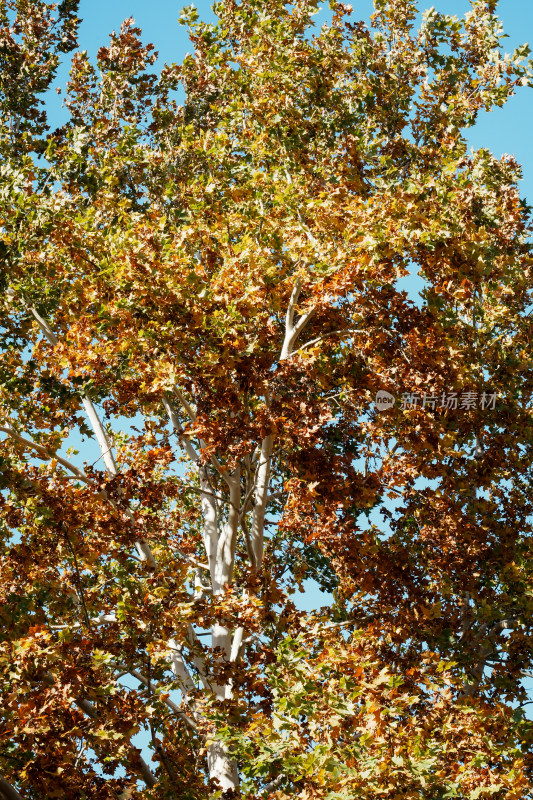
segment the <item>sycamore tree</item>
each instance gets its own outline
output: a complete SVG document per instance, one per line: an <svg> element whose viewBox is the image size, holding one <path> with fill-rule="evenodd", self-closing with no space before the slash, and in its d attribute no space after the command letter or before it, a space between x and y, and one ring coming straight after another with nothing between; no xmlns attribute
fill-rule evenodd
<svg viewBox="0 0 533 800"><path fill-rule="evenodd" d="M430 9L419 18L416 0L376 0L370 27L334 0L330 25L312 27L319 0L222 0L214 4L218 24L203 24L192 6L182 12L195 52L153 74L156 54L129 18L92 61L77 45L78 1L0 1L0 336L0 796L4 800L202 800L217 797L312 800L533 798L533 724L527 719L527 675L533 668L533 404L531 219L517 188L521 170L513 157L468 150L464 136L480 111L495 108L532 80L527 47L506 55L495 0L475 0L462 20ZM58 63L70 52L71 70L65 99L70 121L51 131L41 97L52 86ZM298 610L294 594L308 577L333 596L331 604L308 614ZM420 305L399 288L398 278L419 272L426 284Z"/></svg>

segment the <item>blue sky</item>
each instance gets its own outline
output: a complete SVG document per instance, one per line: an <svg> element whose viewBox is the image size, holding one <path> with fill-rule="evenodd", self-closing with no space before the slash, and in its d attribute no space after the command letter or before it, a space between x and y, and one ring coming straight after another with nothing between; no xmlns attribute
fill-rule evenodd
<svg viewBox="0 0 533 800"><path fill-rule="evenodd" d="M94 58L99 47L107 43L110 31L118 30L124 18L133 17L143 32L143 41L154 43L160 55L160 62L181 62L186 52L193 50L185 28L176 22L182 5L189 4L171 0L81 0L80 12L83 21L80 28L80 49L87 50L90 57ZM512 153L523 166L522 194L533 204L533 154L532 139L533 117L533 90L525 88L502 109L482 114L477 124L469 133L468 142L473 148L486 147L498 156L504 153ZM509 36L505 50L510 51L520 44L533 40L533 0L500 0L498 13ZM470 7L468 0L435 0L420 3L420 11L433 5L440 11L451 14L463 15ZM330 599L319 591L312 581L307 581L305 594L295 599L300 607L311 610ZM52 127L60 125L67 118L56 93L52 91L47 95ZM351 0L355 18L367 20L374 7L371 0ZM203 20L215 20L208 0L199 0L195 4ZM95 460L100 453L90 444L84 446L79 460ZM68 68L65 64L59 71L55 85L64 87L68 76ZM324 2L321 14L316 17L317 25L329 18L328 3ZM410 277L404 286L413 292L420 287L416 277ZM141 733L137 743L144 745L147 737Z"/></svg>
<svg viewBox="0 0 533 800"><path fill-rule="evenodd" d="M192 51L186 28L177 22L182 6L191 4L174 0L153 0L149 3L144 0L81 0L80 9L81 24L79 37L80 49L87 50L90 57L94 58L99 47L107 43L109 35L113 30L119 30L124 19L132 16L143 31L143 41L154 43L159 55L159 62L181 62L185 54ZM531 144L533 123L533 90L524 87L504 108L482 113L476 126L469 131L468 141L472 148L487 147L497 156L505 153L513 154L523 166L522 194L533 204L533 148ZM506 42L506 52L521 44L530 40L533 48L533 0L499 0L498 13L509 36ZM420 2L419 7L421 11L433 5L440 11L461 16L470 8L469 0L433 0L433 2ZM46 97L53 127L62 123L67 117L57 94L52 90ZM305 595L298 604L310 609L328 600L308 581ZM373 9L373 0L351 0L355 18L367 20ZM195 4L202 19L213 22L215 18L209 0L198 0ZM409 276L401 284L413 297L422 284L416 276ZM91 442L84 445L80 454L80 460L94 460L91 456L93 449L97 459L99 454ZM68 65L64 64L58 73L54 86L64 86L68 78ZM315 19L318 26L330 17L328 3L324 2L320 13Z"/></svg>
<svg viewBox="0 0 533 800"><path fill-rule="evenodd" d="M82 20L79 37L80 49L87 50L90 57L94 58L99 47L107 43L109 35L113 30L119 30L124 19L132 16L143 32L143 41L154 43L159 55L159 66L164 62L181 62L185 54L192 51L186 28L177 22L182 7L191 3L178 0L112 0L81 0L79 13ZM481 113L476 126L469 131L468 140L472 148L486 147L497 156L507 153L514 155L523 167L522 195L533 205L533 149L531 145L533 122L533 90L524 86L503 108ZM526 42L530 42L533 49L533 0L500 0L497 12L509 37L506 41L506 52ZM468 0L419 0L420 12L431 6L442 12L461 16L471 8ZM50 91L46 99L52 114L51 122L55 128L67 118L59 97L54 91ZM374 9L372 0L351 0L354 18L367 20ZM195 5L202 19L213 22L216 18L211 9L211 0L197 0ZM64 86L68 78L68 65L64 64L58 73L55 86ZM317 25L330 18L329 3L324 1L320 14L315 17ZM405 288L414 290L422 287L416 278L405 284Z"/></svg>
<svg viewBox="0 0 533 800"><path fill-rule="evenodd" d="M185 53L192 50L185 27L177 24L180 8L191 3L169 0L81 0L80 15L83 21L80 28L80 48L87 50L90 56L95 56L98 47L106 43L109 33L119 29L124 18L133 17L143 32L143 40L153 42L159 52L161 61L180 62ZM472 147L488 147L498 156L505 152L515 155L524 168L523 194L533 199L533 148L531 144L531 130L533 126L533 90L525 88L502 109L482 114L478 123L470 132L469 140ZM509 36L506 49L510 51L520 44L530 41L533 48L533 0L500 0L498 13ZM433 5L440 11L451 14L463 15L470 7L468 0L420 0L421 11ZM372 0L350 0L354 11L353 17L367 20L373 8ZM195 4L203 20L215 20L209 0L198 0ZM316 18L318 24L329 16L328 3L324 1L322 12ZM58 76L57 85L64 84L67 72L64 68Z"/></svg>
<svg viewBox="0 0 533 800"><path fill-rule="evenodd" d="M143 32L143 41L154 43L159 55L158 67L164 62L181 62L186 53L192 51L186 28L177 22L182 7L191 3L180 0L154 0L148 3L144 0L81 0L79 13L82 20L79 37L80 49L87 50L90 57L94 58L99 47L107 43L109 35L113 30L119 30L124 19L132 16ZM522 194L533 206L533 149L531 145L533 122L533 90L524 86L503 108L481 113L475 126L468 133L468 142L472 148L488 148L498 157L505 153L514 155L523 168ZM500 0L497 12L509 37L506 41L507 52L528 41L533 45L533 0ZM61 99L52 89L46 96L52 127L60 126L67 118L65 110L61 108ZM433 5L442 12L461 16L470 9L470 0L433 0ZM373 0L350 0L354 11L352 18L367 20L373 10ZM415 299L423 284L416 275L402 279L401 286ZM215 21L210 0L198 0L195 4L201 18L207 21ZM317 26L330 18L329 3L325 0L321 11L315 18ZM54 85L64 87L68 78L68 64L63 64ZM419 0L420 12L431 6L431 0Z"/></svg>

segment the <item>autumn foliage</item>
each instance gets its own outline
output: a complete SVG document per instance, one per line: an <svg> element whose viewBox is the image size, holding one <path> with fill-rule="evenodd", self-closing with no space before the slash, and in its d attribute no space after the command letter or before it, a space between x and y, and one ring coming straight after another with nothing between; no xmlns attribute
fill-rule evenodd
<svg viewBox="0 0 533 800"><path fill-rule="evenodd" d="M416 0L377 0L369 28L344 4L331 0L331 23L312 27L319 0L223 0L214 4L219 24L203 24L192 6L182 12L195 52L154 74L157 55L130 18L100 51L95 64L77 46L77 1L3 0L0 4L0 338L0 797L4 800L202 800L217 797L316 800L524 799L533 797L533 725L527 717L527 675L533 670L532 325L533 265L529 209L519 196L520 168L512 156L468 151L464 130L533 79L525 47L505 55L495 0L475 0L463 20L430 9L420 20ZM50 130L41 101L66 53L73 60L66 97L69 122ZM298 589L310 577L333 596L330 605L309 613L298 610ZM415 303L398 281L417 272L426 282L420 303ZM373 402L379 391L394 396L394 404L382 410Z"/></svg>

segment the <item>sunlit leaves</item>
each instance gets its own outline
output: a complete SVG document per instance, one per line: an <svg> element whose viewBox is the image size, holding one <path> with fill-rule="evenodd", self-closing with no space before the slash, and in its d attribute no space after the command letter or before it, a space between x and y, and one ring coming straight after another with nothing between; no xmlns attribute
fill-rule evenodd
<svg viewBox="0 0 533 800"><path fill-rule="evenodd" d="M95 65L84 51L73 57L67 97L71 118L62 129L47 134L37 101L54 76L58 53L74 46L76 3L4 3L20 19L11 30L4 14L0 196L2 278L0 360L2 629L0 675L2 701L0 771L30 797L202 798L218 794L205 757L212 741L225 741L241 771L241 795L314 799L525 798L531 790L531 726L519 709L527 699L522 677L532 668L531 451L531 224L517 187L521 169L511 157L467 151L463 133L481 109L500 105L530 76L525 47L505 56L493 2L476 2L463 20L431 9L417 32L415 2L376 0L372 26L354 21L347 4L332 3L333 24L311 30L318 2L217 2L218 24L205 25L192 5L179 18L190 30L194 54L154 75L155 52L129 19L99 52ZM228 486L238 469L241 494L231 573L218 594L211 585L205 533L210 497L224 525L233 513ZM100 405L117 472L106 470L104 455L77 440L95 437L83 414L88 400ZM260 469L269 458L263 563L258 569L251 545ZM309 578L334 597L315 617L296 611L295 592ZM150 729L156 789L139 789L144 772L129 738ZM245 633L229 664L207 642L213 625ZM497 407L438 405L434 397L497 394ZM426 282L419 307L396 284L411 272ZM396 397L392 408L378 412L372 401L382 389ZM170 428L163 401L176 401L178 424ZM139 560L138 539L148 542L155 564ZM301 331L281 357L288 330L301 323ZM232 688L223 702L210 691L217 682ZM185 690L178 653L190 671ZM271 436L272 456L259 455Z"/></svg>

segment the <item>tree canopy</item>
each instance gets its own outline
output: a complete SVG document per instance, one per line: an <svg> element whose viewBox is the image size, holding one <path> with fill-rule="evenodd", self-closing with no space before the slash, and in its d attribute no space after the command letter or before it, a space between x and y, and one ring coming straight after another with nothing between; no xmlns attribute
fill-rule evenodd
<svg viewBox="0 0 533 800"><path fill-rule="evenodd" d="M530 210L519 195L520 168L512 156L469 150L464 135L479 113L501 105L532 78L527 46L506 55L496 0L474 0L463 19L429 9L419 22L416 0L375 0L370 27L334 0L332 22L313 29L318 0L223 0L214 4L219 23L206 25L192 6L182 11L195 52L153 73L157 55L130 18L92 61L77 44L78 1L0 0L0 434L0 796L9 800L203 800L207 797L319 800L521 799L533 797L533 723L527 718L525 678L533 669L532 411L533 269ZM42 101L66 53L73 60L66 94L69 122L51 131ZM333 596L332 603L311 613L299 610L294 595L308 577ZM426 284L418 305L397 285L400 278L419 272ZM101 450L97 461L85 455L79 437L93 438ZM149 739L150 758L139 746L139 731Z"/></svg>

